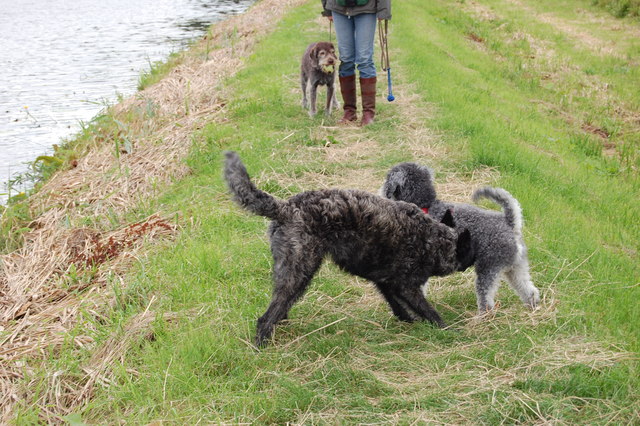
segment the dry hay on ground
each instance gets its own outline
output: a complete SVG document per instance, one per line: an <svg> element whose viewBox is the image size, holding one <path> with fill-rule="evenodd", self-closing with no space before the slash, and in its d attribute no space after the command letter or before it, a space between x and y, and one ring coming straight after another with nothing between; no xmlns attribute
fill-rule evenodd
<svg viewBox="0 0 640 426"><path fill-rule="evenodd" d="M32 399L37 388L39 365L64 345L79 349L94 347L94 339L90 336L104 319L103 315L114 302L112 291L108 284L124 287L123 277L133 260L140 256L145 242L174 235L177 227L166 220L154 215L143 221L107 233L90 228L53 229L45 227L31 233L23 248L2 258L0 290L0 348L0 362L3 366L0 372L0 419L7 422L14 413L15 404L34 403L38 405L47 421L60 421L59 415L69 413L74 407L84 403L91 394L95 377L78 377L66 371L46 372L47 390L36 401ZM88 316L93 321L85 321Z"/></svg>

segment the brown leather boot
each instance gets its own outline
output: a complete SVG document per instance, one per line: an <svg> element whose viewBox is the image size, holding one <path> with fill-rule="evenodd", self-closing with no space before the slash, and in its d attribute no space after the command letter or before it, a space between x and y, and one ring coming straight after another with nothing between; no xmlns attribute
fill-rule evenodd
<svg viewBox="0 0 640 426"><path fill-rule="evenodd" d="M356 75L344 77L339 77L340 87L344 105L343 104L344 114L339 122L339 124L348 124L357 121L356 104L357 100L356 81Z"/></svg>
<svg viewBox="0 0 640 426"><path fill-rule="evenodd" d="M375 115L376 86L377 77L372 77L370 78L360 78L360 84L362 101L363 113L361 124L362 127L373 123Z"/></svg>

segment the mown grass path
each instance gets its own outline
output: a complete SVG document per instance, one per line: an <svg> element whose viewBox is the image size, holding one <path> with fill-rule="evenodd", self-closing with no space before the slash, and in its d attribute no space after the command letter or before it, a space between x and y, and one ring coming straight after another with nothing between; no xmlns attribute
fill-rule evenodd
<svg viewBox="0 0 640 426"><path fill-rule="evenodd" d="M263 36L237 73L216 89L215 98L223 108L194 127L188 174L146 202L144 212L159 211L166 217L177 215L181 231L174 241L157 246L113 288L113 308L100 317L101 327L78 323L76 334L89 334L95 343L79 349L70 344L52 363L66 374L82 375L88 360L109 360L87 403L74 412L87 421L105 422L124 421L299 423L632 423L640 421L638 365L639 228L638 165L640 95L637 91L639 43L635 24L614 19L581 2L489 0L467 2L414 0L395 3L390 38L396 102L386 103L381 82L377 123L365 129L336 127L337 117L309 119L299 106L298 60L308 43L328 37L317 0L291 9L282 21L272 22L274 32ZM530 313L506 286L498 292L499 307L490 318L476 319L472 271L431 282L429 298L455 330L438 330L428 325L397 322L371 285L325 265L304 299L294 307L288 320L277 328L273 345L259 352L251 346L256 318L266 309L270 294L270 255L265 233L268 222L240 211L230 200L221 177L222 150L238 150L259 187L283 198L303 190L338 186L376 191L390 166L400 161L419 161L435 168L440 197L465 202L476 185L491 184L509 189L522 203L533 278L544 296L540 309ZM40 406L24 401L18 418L47 417ZM116 357L99 348L117 347ZM233 46L233 31L222 45ZM44 364L43 377L53 370Z"/></svg>

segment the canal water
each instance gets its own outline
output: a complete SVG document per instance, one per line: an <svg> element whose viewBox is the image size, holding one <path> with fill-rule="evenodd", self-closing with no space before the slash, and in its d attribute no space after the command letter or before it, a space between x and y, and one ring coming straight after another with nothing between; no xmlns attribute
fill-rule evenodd
<svg viewBox="0 0 640 426"><path fill-rule="evenodd" d="M164 59L172 52L180 50L192 40L205 34L210 24L234 14L243 13L255 0L0 0L0 205L6 201L9 190L12 195L27 188L29 183L7 183L18 175L30 171L25 163L52 152L52 145L60 143L61 139L77 133L82 122L87 122L108 104L113 104L119 95L127 96L135 92L141 72L149 69L151 63Z"/></svg>

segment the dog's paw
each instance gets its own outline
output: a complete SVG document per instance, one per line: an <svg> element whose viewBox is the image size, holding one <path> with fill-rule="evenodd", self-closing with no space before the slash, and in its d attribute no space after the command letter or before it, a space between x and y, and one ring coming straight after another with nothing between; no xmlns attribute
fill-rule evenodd
<svg viewBox="0 0 640 426"><path fill-rule="evenodd" d="M535 309L538 305L540 301L540 294L539 290L535 287L532 287L529 291L526 300L524 301L525 305L529 306L531 309Z"/></svg>
<svg viewBox="0 0 640 426"><path fill-rule="evenodd" d="M446 322L440 319L441 320L436 321L435 325L439 328L444 329L448 328L448 326Z"/></svg>
<svg viewBox="0 0 640 426"><path fill-rule="evenodd" d="M478 315L480 315L481 316L493 311L499 307L499 303L497 303L493 301L487 300L483 300L485 301L480 301L478 304Z"/></svg>

